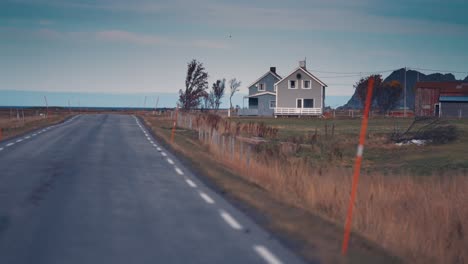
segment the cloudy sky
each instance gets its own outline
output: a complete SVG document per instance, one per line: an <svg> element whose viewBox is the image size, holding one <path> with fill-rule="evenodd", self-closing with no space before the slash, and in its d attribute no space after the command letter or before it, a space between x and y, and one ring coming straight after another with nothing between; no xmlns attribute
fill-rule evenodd
<svg viewBox="0 0 468 264"><path fill-rule="evenodd" d="M304 0L216 1L208 0L186 1L176 0L160 1L138 0L129 1L115 0L78 1L62 0L0 0L0 89L44 91L126 93L176 92L183 87L187 62L194 58L203 62L210 75L210 82L222 77L229 78L236 77L242 81L244 94L248 85L267 71L270 66L276 66L280 74L287 74L296 66L298 61L306 57L308 69L329 85L329 95L350 95L353 91L352 85L359 77L359 72L385 71L403 67L459 71L455 77L464 78L468 73L468 0Z"/></svg>

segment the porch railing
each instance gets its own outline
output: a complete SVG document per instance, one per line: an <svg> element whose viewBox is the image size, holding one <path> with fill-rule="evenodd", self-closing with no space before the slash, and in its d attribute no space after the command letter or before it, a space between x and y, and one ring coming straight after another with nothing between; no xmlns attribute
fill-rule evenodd
<svg viewBox="0 0 468 264"><path fill-rule="evenodd" d="M280 107L276 107L274 112L276 116L277 115L321 115L322 113L322 109L320 108L292 108Z"/></svg>

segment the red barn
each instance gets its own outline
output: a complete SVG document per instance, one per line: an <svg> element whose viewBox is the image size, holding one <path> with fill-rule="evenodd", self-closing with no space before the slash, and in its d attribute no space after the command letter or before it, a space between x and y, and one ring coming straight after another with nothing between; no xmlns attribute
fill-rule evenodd
<svg viewBox="0 0 468 264"><path fill-rule="evenodd" d="M456 82L417 82L415 88L415 114L419 116L457 117L468 117L468 82L454 81Z"/></svg>

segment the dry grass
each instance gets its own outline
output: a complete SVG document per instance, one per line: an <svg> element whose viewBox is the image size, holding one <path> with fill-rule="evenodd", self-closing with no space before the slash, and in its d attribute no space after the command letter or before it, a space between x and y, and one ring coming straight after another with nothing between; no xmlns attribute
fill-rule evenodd
<svg viewBox="0 0 468 264"><path fill-rule="evenodd" d="M410 175L383 175L374 172L361 176L353 218L353 231L377 243L387 250L396 254L411 263L468 263L468 206L468 177L460 173L456 175L434 175L423 177L414 177ZM266 189L278 199L318 214L338 224L343 225L348 204L351 182L351 170L331 168L316 168L302 158L270 155L264 156L265 152L248 155L245 146L241 148L239 142L232 151L229 144L224 143L220 144L220 136L224 131L227 139L230 130L220 121L215 125L208 119L199 119L195 129L206 131L209 135L204 142L215 159L246 179Z"/></svg>
<svg viewBox="0 0 468 264"><path fill-rule="evenodd" d="M39 116L30 116L23 118L18 119L14 118L10 118L5 116L0 116L0 122L1 136L0 140L1 140L16 136L41 127L52 124L60 122L66 118L69 114L64 113L62 114L55 114L50 116L46 118Z"/></svg>

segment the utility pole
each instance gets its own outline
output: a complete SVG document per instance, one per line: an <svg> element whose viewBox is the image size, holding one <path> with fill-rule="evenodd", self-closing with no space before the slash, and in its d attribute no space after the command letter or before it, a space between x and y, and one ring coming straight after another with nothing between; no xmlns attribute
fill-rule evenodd
<svg viewBox="0 0 468 264"><path fill-rule="evenodd" d="M406 84L406 73L407 69L405 65L404 72L404 117L408 116L407 115L407 94L406 87L407 89Z"/></svg>
<svg viewBox="0 0 468 264"><path fill-rule="evenodd" d="M156 100L155 109L154 113L155 111L155 115L158 107L159 99L159 95Z"/></svg>
<svg viewBox="0 0 468 264"><path fill-rule="evenodd" d="M45 95L44 98L46 106L46 118L48 118L48 112L49 114L48 109L48 105L47 98Z"/></svg>

